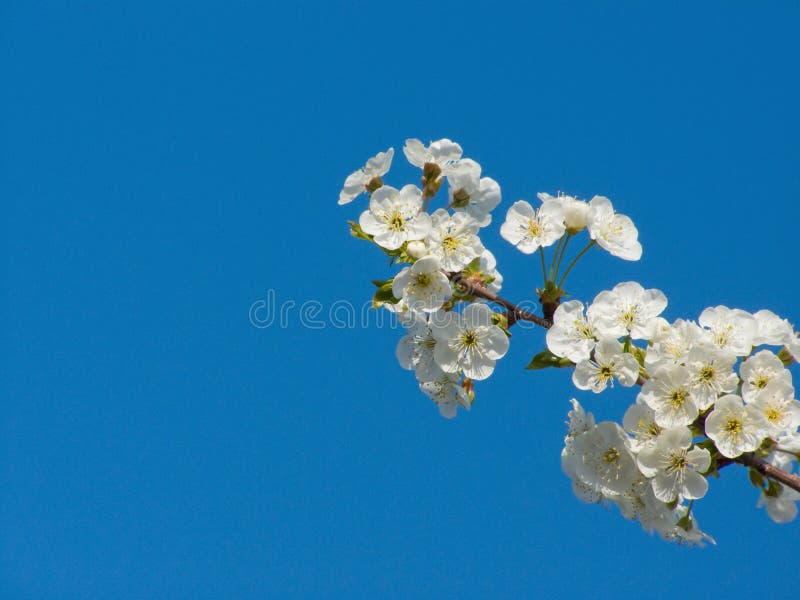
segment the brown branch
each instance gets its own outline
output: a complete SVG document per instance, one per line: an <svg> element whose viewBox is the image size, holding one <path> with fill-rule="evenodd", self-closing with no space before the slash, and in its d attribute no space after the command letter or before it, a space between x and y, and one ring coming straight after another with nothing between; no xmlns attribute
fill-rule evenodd
<svg viewBox="0 0 800 600"><path fill-rule="evenodd" d="M532 322L546 329L552 327L552 321L534 314L495 294L487 289L479 282L465 278L462 272L452 272L447 275L461 292L488 300L505 308L509 327L519 320ZM786 472L756 456L752 453L747 453L731 460L725 460L721 467L734 462L754 469L764 476L774 480L800 492L800 476ZM642 376L639 376L636 383L640 386L644 384L645 380Z"/></svg>
<svg viewBox="0 0 800 600"><path fill-rule="evenodd" d="M552 325L551 321L534 314L495 294L476 281L465 278L461 272L448 273L449 278L462 292L491 301L503 307L508 311L506 314L510 326L515 322L521 320L532 322L544 328L549 329Z"/></svg>
<svg viewBox="0 0 800 600"><path fill-rule="evenodd" d="M778 468L752 453L746 453L733 460L738 463L754 469L759 473L764 476L774 480L800 493L800 476L786 472Z"/></svg>

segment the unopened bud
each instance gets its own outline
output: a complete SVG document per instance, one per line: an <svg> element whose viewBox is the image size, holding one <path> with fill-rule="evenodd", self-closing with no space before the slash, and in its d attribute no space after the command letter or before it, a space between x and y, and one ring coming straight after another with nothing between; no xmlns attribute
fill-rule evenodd
<svg viewBox="0 0 800 600"><path fill-rule="evenodd" d="M418 259L425 255L427 251L426 245L421 241L412 241L407 243L406 251L408 255L415 259Z"/></svg>

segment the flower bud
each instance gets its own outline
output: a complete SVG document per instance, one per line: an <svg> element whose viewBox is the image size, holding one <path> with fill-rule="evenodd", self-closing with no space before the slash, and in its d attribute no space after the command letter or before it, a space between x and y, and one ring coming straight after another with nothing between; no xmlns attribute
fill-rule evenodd
<svg viewBox="0 0 800 600"><path fill-rule="evenodd" d="M406 251L408 255L415 259L418 259L425 255L427 251L426 245L421 241L410 241L407 245Z"/></svg>
<svg viewBox="0 0 800 600"><path fill-rule="evenodd" d="M564 196L561 198L563 203L565 216L565 227L570 234L574 235L586 228L587 224L587 218L589 205L585 202L569 196Z"/></svg>

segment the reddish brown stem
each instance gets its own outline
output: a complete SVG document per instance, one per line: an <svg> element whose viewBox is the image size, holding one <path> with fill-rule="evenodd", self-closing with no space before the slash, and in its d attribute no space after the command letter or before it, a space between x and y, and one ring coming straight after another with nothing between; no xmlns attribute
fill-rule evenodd
<svg viewBox="0 0 800 600"><path fill-rule="evenodd" d="M735 459L735 462L754 469L762 475L778 482L800 493L800 476L786 472L778 468L752 453L746 453Z"/></svg>
<svg viewBox="0 0 800 600"><path fill-rule="evenodd" d="M544 328L549 329L552 325L551 321L534 314L495 294L484 287L479 283L464 277L461 272L449 273L449 278L464 292L470 295L482 298L503 306L508 312L507 316L510 325L517 321L522 320L532 322Z"/></svg>

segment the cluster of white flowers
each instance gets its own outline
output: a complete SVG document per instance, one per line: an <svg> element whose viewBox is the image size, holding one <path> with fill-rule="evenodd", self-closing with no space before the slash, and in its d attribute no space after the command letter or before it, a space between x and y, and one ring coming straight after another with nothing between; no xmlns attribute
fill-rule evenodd
<svg viewBox="0 0 800 600"><path fill-rule="evenodd" d="M671 324L660 316L668 301L660 290L646 290L636 282L626 282L602 293L585 309L579 301L564 302L554 313L554 323L546 336L549 351L576 364L572 380L578 389L600 393L616 379L622 386L643 385L634 403L626 412L621 425L610 422L596 425L575 400L562 456L565 472L572 478L577 496L590 501L609 501L619 505L625 517L637 517L644 528L676 541L701 542L706 536L695 531L687 504L705 496L708 486L706 476L745 453L759 451L768 461L788 472L796 471L800 434L800 403L794 397L791 374L781 357L762 345L788 347L797 336L788 322L765 310L752 314L722 306L705 309L696 322L678 320ZM795 518L800 494L777 483L755 479L761 491L760 502L774 521L785 522ZM680 519L680 532L673 528Z"/></svg>
<svg viewBox="0 0 800 600"><path fill-rule="evenodd" d="M564 194L554 197L546 193L538 193L541 204L536 210L526 201L516 201L508 211L506 219L501 228L501 235L525 254L529 254L552 245L560 240L566 234L571 237L588 228L590 239L613 255L626 260L635 261L641 259L642 247L638 240L638 232L630 218L616 213L609 198L601 196L594 196L589 203Z"/></svg>
<svg viewBox="0 0 800 600"><path fill-rule="evenodd" d="M459 406L469 410L474 399L474 381L488 378L509 347L508 326L520 317L547 327L546 350L536 355L527 368L574 367L571 380L578 389L600 394L617 383L624 387L642 386L620 423L598 422L573 399L561 463L579 499L616 504L626 518L638 520L644 529L679 543L698 544L713 540L695 525L693 504L708 493L708 477L734 461L750 467L750 481L760 490L759 503L776 522L789 522L797 516L798 484L791 479L800 456L800 403L796 399L788 364L800 360L800 336L789 322L764 309L753 314L723 306L704 309L696 322L679 319L671 323L661 316L668 304L663 292L627 281L597 295L588 306L577 300L562 302L566 278L584 254L596 245L622 260L639 261L643 251L632 219L617 213L608 197L595 196L588 202L569 195L538 193L538 207L520 199L509 208L500 229L501 236L525 254L540 254L543 286L537 290L544 317L537 317L496 296L503 282L494 256L480 240L480 230L492 223L492 212L501 201L500 187L453 141L444 138L426 145L410 138L402 149L410 164L422 170L420 185L408 184L398 189L383 183L394 156L393 147L376 155L346 179L338 204L347 204L366 192L370 203L357 222L350 221L352 236L374 243L402 268L390 279L379 281L372 305L394 311L407 329L395 352L401 367L415 372L421 390L436 403L443 417L455 417ZM586 230L587 244L561 271L569 241ZM429 206L446 183L445 206L433 209ZM784 472L784 477L765 476L767 463ZM488 301L502 305L509 312L495 313ZM544 250L555 245L548 268ZM762 346L780 347L778 353Z"/></svg>
<svg viewBox="0 0 800 600"><path fill-rule="evenodd" d="M710 461L708 450L691 448L691 433L680 429L662 430L651 420L648 424L647 414L629 411L624 420L628 433L616 423L610 421L595 423L593 415L585 412L577 400L572 399L573 408L569 413L568 430L562 455L562 469L572 479L574 494L585 503L614 503L626 519L637 519L646 532L656 532L666 540L690 544L701 544L714 539L701 531L690 517L690 508L682 501L704 496L707 486L706 480L698 472L707 468Z"/></svg>
<svg viewBox="0 0 800 600"><path fill-rule="evenodd" d="M449 418L456 415L458 406L469 409L474 398L472 381L486 379L494 370L495 362L506 354L509 345L507 333L497 324L502 322L486 303L461 294L449 277L461 272L493 292L499 291L502 281L494 255L485 248L479 237L479 230L491 223L491 212L501 201L500 187L493 179L481 176L481 166L473 160L462 157L462 146L445 138L425 146L420 140L408 139L403 151L411 165L422 168L422 188L411 184L398 189L384 184L382 179L389 171L394 153L392 148L371 158L364 167L348 177L340 196L340 204L350 202L362 193L369 193L369 206L360 217L353 234L371 240L391 256L394 263L408 263L391 280L381 281L374 302L397 313L406 327L406 334L399 342L396 354L401 366L415 372L421 390L436 402L442 415ZM446 206L429 212L429 204L446 180L448 185ZM461 311L453 310L460 304L467 304Z"/></svg>

